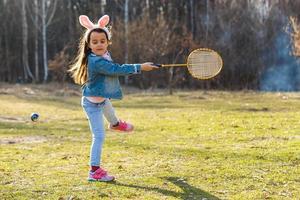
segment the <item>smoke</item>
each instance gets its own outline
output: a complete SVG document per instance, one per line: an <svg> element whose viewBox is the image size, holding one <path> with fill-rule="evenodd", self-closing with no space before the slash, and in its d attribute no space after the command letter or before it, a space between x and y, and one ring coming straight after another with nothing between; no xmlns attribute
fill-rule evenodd
<svg viewBox="0 0 300 200"><path fill-rule="evenodd" d="M300 91L300 65L299 61L292 53L292 39L290 34L286 31L280 31L276 37L272 50L269 50L269 54L265 55L264 64L267 66L265 71L262 73L261 78L260 85L260 89L264 91Z"/></svg>

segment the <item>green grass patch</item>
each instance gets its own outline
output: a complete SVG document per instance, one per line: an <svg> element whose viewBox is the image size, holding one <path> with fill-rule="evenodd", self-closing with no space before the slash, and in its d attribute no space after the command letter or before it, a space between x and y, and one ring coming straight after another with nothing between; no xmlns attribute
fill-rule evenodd
<svg viewBox="0 0 300 200"><path fill-rule="evenodd" d="M106 139L103 151L103 167L118 178L115 183L91 183L86 181L88 172L89 152L91 137L87 121L80 105L80 96L48 95L22 95L0 94L0 199L152 199L295 199L299 199L300 192L300 93L222 92L212 92L194 91L192 92L179 92L171 96L166 93L143 93L129 94L121 101L112 101L119 118L132 122L135 126L135 131L131 134L117 133L106 130ZM41 115L39 121L34 123L29 120L31 112L37 112Z"/></svg>

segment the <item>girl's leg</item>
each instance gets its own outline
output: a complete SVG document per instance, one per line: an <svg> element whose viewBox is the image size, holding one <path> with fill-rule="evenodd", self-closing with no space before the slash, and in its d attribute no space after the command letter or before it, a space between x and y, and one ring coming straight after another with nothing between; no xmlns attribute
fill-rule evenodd
<svg viewBox="0 0 300 200"><path fill-rule="evenodd" d="M84 97L82 99L82 107L83 107L88 119L91 132L92 132L92 142L90 152L90 165L93 166L100 166L101 159L102 147L104 140L105 136L103 122L103 115L102 111L103 103L98 103L98 104L90 102Z"/></svg>
<svg viewBox="0 0 300 200"><path fill-rule="evenodd" d="M106 171L102 168L100 166L101 159L102 147L104 140L105 137L103 123L103 108L104 102L102 103L95 103L89 102L84 96L82 99L82 106L84 109L88 118L90 127L92 134L92 143L90 153L90 163L91 169L89 173L88 180L91 181L112 181L116 178L113 176L108 175Z"/></svg>
<svg viewBox="0 0 300 200"><path fill-rule="evenodd" d="M109 128L109 129L114 130L125 132L128 132L133 130L133 125L127 122L119 120L116 116L115 113L114 109L109 99L106 99L103 108L103 113L108 122L110 123Z"/></svg>
<svg viewBox="0 0 300 200"><path fill-rule="evenodd" d="M104 104L103 107L103 113L108 122L112 125L117 125L119 121L115 114L114 108L113 107L109 99L106 99Z"/></svg>

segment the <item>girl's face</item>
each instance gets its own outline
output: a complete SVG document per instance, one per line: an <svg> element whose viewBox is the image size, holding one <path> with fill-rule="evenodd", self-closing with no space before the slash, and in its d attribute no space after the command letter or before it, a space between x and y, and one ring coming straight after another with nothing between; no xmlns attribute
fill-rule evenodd
<svg viewBox="0 0 300 200"><path fill-rule="evenodd" d="M96 55L101 56L106 53L107 49L109 44L105 33L101 32L100 33L98 32L93 31L90 35L90 40L88 45L92 52Z"/></svg>

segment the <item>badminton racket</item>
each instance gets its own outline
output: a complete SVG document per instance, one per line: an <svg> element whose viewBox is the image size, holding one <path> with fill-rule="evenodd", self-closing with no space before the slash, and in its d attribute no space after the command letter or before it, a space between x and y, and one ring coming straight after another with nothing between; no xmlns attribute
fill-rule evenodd
<svg viewBox="0 0 300 200"><path fill-rule="evenodd" d="M192 51L189 55L187 59L187 63L185 64L154 64L155 66L160 67L187 67L190 74L194 77L201 80L208 79L212 78L219 74L223 66L223 62L221 57L216 51L206 48L200 48Z"/></svg>

